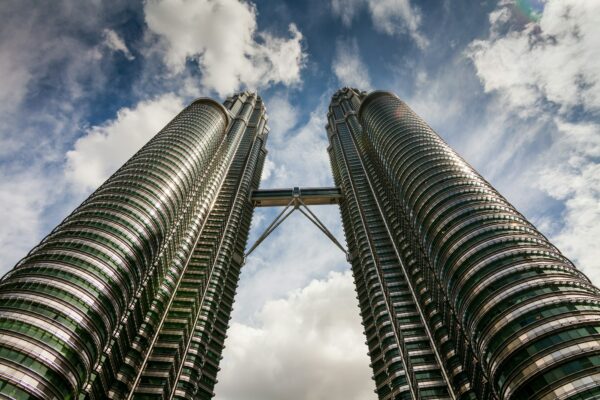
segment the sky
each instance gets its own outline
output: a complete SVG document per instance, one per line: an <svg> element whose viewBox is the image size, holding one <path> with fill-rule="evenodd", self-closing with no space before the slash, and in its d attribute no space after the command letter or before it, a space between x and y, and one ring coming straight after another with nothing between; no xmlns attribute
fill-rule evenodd
<svg viewBox="0 0 600 400"><path fill-rule="evenodd" d="M332 186L325 129L327 107L332 94L342 86L394 91L566 254L596 285L600 283L600 0L519 0L515 1L429 0L325 0L285 1L195 0L98 1L60 0L4 0L0 4L0 271L4 274L101 183L195 97L207 96L222 100L237 90L257 90L265 101L271 130L261 187ZM299 214L291 217L251 255L243 269L216 390L217 400L375 399L374 389L350 269L341 251ZM313 207L328 227L344 241L337 207ZM252 223L251 242L262 232L278 210L257 210Z"/></svg>

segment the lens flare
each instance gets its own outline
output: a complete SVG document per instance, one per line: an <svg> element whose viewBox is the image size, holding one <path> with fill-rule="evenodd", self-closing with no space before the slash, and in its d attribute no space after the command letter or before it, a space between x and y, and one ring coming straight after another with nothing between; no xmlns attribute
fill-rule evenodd
<svg viewBox="0 0 600 400"><path fill-rule="evenodd" d="M516 8L520 14L527 18L530 21L534 22L538 22L541 18L546 0L516 0Z"/></svg>

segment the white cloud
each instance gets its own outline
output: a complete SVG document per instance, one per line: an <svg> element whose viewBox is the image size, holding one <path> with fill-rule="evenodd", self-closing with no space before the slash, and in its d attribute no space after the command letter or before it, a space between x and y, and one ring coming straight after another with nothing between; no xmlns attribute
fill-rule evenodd
<svg viewBox="0 0 600 400"><path fill-rule="evenodd" d="M270 138L277 140L285 136L298 122L299 116L300 118L298 107L291 104L287 95L283 93L277 93L265 100L265 102L269 119L270 134Z"/></svg>
<svg viewBox="0 0 600 400"><path fill-rule="evenodd" d="M13 111L21 102L27 91L27 85L31 78L32 73L24 66L22 57L17 49L8 48L13 44L4 42L0 44L0 74L0 81L2 85L2 90L0 90L0 112Z"/></svg>
<svg viewBox="0 0 600 400"><path fill-rule="evenodd" d="M182 72L188 60L196 60L199 64L202 74L202 83L205 87L222 95L228 94L237 89L243 87L254 89L277 83L288 85L297 84L301 81L300 73L305 63L306 55L302 49L303 36L293 23L289 27L290 38L278 37L266 32L257 31L256 9L251 3L235 0L200 0L196 1L182 0L150 0L145 3L144 7L146 19L149 29L163 38L164 52L164 60L173 72Z"/></svg>
<svg viewBox="0 0 600 400"><path fill-rule="evenodd" d="M220 382L216 388L217 397L226 400L266 400L273 399L308 400L327 399L336 400L375 399L374 390L364 336L360 329L360 316L351 274L347 273L332 273L324 280L315 280L302 289L290 293L286 298L267 302L258 313L256 327L234 322L229 330L219 378Z"/></svg>
<svg viewBox="0 0 600 400"><path fill-rule="evenodd" d="M350 26L353 20L363 8L367 8L370 14L373 25L377 31L390 35L402 35L407 34L414 40L418 47L423 48L428 45L428 41L419 30L422 18L420 10L411 4L410 0L331 0L331 7L334 15L340 17L344 25Z"/></svg>
<svg viewBox="0 0 600 400"><path fill-rule="evenodd" d="M510 21L506 16L511 11L508 6L492 14L492 34L489 39L476 41L472 44L469 55L473 60L486 91L499 91L506 99L508 104L515 108L523 108L524 113L529 113L543 101L549 101L559 106L561 112L567 112L575 106L584 106L587 110L600 111L600 29L596 16L600 11L600 3L593 1L559 1L553 0L546 3L539 23L530 23L521 30L510 32L504 35L498 35L499 27Z"/></svg>
<svg viewBox="0 0 600 400"><path fill-rule="evenodd" d="M89 85L88 90L95 84L103 81L103 75L95 62L96 53L87 41L83 40L81 33L90 34L101 22L102 6L97 4L74 2L67 0L57 1L52 4L52 13L33 1L24 0L17 2L0 2L0 20L2 24L0 31L0 113L5 112L15 113L30 89L46 78L44 85L50 87L57 82L48 82L48 74L59 65L63 68L60 78L60 89L68 91L71 98L77 98L81 92L80 86L82 81ZM77 21L86 21L85 27L77 25Z"/></svg>
<svg viewBox="0 0 600 400"><path fill-rule="evenodd" d="M356 40L349 42L339 40L336 44L336 50L335 57L332 64L332 68L334 73L341 85L346 86L359 88L361 90L370 90L372 86L367 66L362 61Z"/></svg>
<svg viewBox="0 0 600 400"><path fill-rule="evenodd" d="M331 6L333 13L341 19L343 24L348 27L351 26L354 19L360 11L365 4L365 0L331 0Z"/></svg>
<svg viewBox="0 0 600 400"><path fill-rule="evenodd" d="M0 2L0 126L0 221L0 274L4 273L20 258L47 232L62 219L76 198L65 189L62 166L65 150L79 133L88 106L87 102L106 81L104 66L99 58L98 45L92 41L99 38L107 18L122 11L123 3L115 0L108 8L98 2L81 2L74 0L61 0L45 6L31 0L23 0L16 2Z"/></svg>
<svg viewBox="0 0 600 400"><path fill-rule="evenodd" d="M376 29L390 35L399 34L409 34L411 37L420 48L426 47L428 43L427 39L418 31L421 23L421 14L419 10L411 5L409 0L369 0L369 8L374 25Z"/></svg>
<svg viewBox="0 0 600 400"><path fill-rule="evenodd" d="M561 134L545 156L544 163L540 168L540 179L538 185L551 196L565 202L564 226L553 235L553 242L568 255L575 258L581 268L596 284L600 285L600 248L597 243L600 236L600 164L596 161L600 159L600 125L581 123L577 124L561 122L557 117L556 125Z"/></svg>
<svg viewBox="0 0 600 400"><path fill-rule="evenodd" d="M127 60L131 61L135 59L135 58L131 53L129 49L126 45L123 39L113 30L109 29L105 29L103 32L104 40L104 44L110 49L116 52L120 52L124 55Z"/></svg>
<svg viewBox="0 0 600 400"><path fill-rule="evenodd" d="M268 180L271 176L276 167L274 163L268 158L266 158L263 167L261 178L261 182L264 181Z"/></svg>
<svg viewBox="0 0 600 400"><path fill-rule="evenodd" d="M84 192L89 191L97 187L138 150L183 108L182 99L172 94L167 94L158 98L138 103L134 109L124 108L118 111L116 119L109 121L102 125L90 128L85 135L76 141L73 150L67 152L66 177L76 190Z"/></svg>
<svg viewBox="0 0 600 400"><path fill-rule="evenodd" d="M325 277L331 270L340 270L348 268L345 256L326 236L303 215L296 211L250 255L242 273L241 281L236 300L235 320L248 321L256 310L260 309L265 302L283 297L290 291L305 286L312 279ZM310 208L336 236L340 242L344 244L338 207L330 206L314 206ZM255 213L259 221L251 235L248 246L254 243L257 235L263 231L281 209L258 209ZM278 186L290 187L290 184Z"/></svg>
<svg viewBox="0 0 600 400"><path fill-rule="evenodd" d="M48 180L48 175L34 168L26 172L12 172L4 171L0 176L0 219L3 223L0 227L0 276L2 275L27 253L33 244L41 235L43 214L50 198L52 198L61 185L60 181Z"/></svg>
<svg viewBox="0 0 600 400"><path fill-rule="evenodd" d="M533 140L550 142L550 146L539 146L538 155L534 154L528 167L535 185L553 198L563 202L564 208L561 224L553 224L543 219L544 225L553 228L550 237L585 272L600 285L600 247L596 244L600 233L600 177L600 122L598 118L600 110L600 27L596 18L600 11L600 3L574 0L564 1L551 0L547 2L538 22L531 22L519 29L514 28L513 5L505 3L490 15L490 38L473 42L467 53L473 61L485 91L493 93L502 101L501 108L508 117L516 115L522 118L522 127L538 124L538 128L531 130L523 129L522 135Z"/></svg>
<svg viewBox="0 0 600 400"><path fill-rule="evenodd" d="M269 134L268 145L269 152L268 157L275 165L269 180L262 183L264 187L282 187L298 185L307 186L326 186L332 184L331 172L327 150L328 143L325 130L327 106L324 101L320 101L318 107L311 113L305 124L292 129L292 125L284 123L280 126L283 131L275 129ZM287 114L283 110L293 106L275 106L280 109L279 114ZM272 101L266 101L267 112L271 115L270 109Z"/></svg>

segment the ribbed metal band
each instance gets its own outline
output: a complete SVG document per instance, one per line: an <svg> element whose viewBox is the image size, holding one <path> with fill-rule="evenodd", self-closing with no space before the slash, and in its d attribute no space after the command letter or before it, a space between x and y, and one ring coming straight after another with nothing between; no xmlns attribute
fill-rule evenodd
<svg viewBox="0 0 600 400"><path fill-rule="evenodd" d="M359 118L372 152L377 158L387 182L392 185L395 198L408 218L457 318L460 328L464 332L499 396L504 399L532 399L551 398L553 392L562 393L561 398L569 398L565 390L569 383L583 380L600 385L597 372L600 365L600 326L596 320L582 321L576 325L561 322L566 318L578 315L600 316L599 291L540 233L467 163L461 158L420 118L392 93L374 92L363 100L359 113Z"/></svg>
<svg viewBox="0 0 600 400"><path fill-rule="evenodd" d="M205 179L203 175L225 134L229 118L220 105L212 101L201 100L193 103L183 111L110 178L2 279L0 288L0 345L0 379L3 393L26 393L36 398L75 398L91 378L94 368L103 363L103 351L115 340L114 333L119 332L124 324L134 331L141 322L128 317L134 309L147 309L149 304L140 305L147 279L161 276L161 265L169 261L168 247L181 240L177 231L183 226L180 219L195 185Z"/></svg>
<svg viewBox="0 0 600 400"><path fill-rule="evenodd" d="M330 108L328 130L330 145L329 152L335 181L341 188L344 194L344 200L340 205L358 295L377 393L380 399L453 399L452 385L441 366L440 352L432 345L431 331L425 322L426 316L418 301L419 287L411 281L413 257L405 252L407 245L396 240L392 221L388 217L388 204L380 177L375 173L372 161L367 157L362 139L363 133L355 112L358 108L360 95L354 90L343 90L334 95Z"/></svg>

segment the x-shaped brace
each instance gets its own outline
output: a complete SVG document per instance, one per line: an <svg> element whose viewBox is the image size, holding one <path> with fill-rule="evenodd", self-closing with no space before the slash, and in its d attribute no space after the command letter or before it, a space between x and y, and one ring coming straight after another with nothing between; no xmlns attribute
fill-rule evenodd
<svg viewBox="0 0 600 400"><path fill-rule="evenodd" d="M294 196L284 208L276 217L244 255L244 263L247 258L263 241L295 211L298 210L333 242L346 256L349 260L349 255L347 251L339 242L335 237L312 211L306 205L299 196Z"/></svg>

